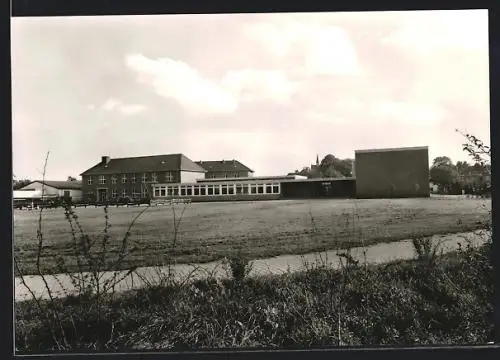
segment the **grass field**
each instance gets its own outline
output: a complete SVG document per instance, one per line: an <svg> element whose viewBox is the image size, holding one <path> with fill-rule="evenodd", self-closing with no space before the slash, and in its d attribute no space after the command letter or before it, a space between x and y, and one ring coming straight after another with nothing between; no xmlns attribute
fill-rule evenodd
<svg viewBox="0 0 500 360"><path fill-rule="evenodd" d="M487 200L470 200L397 199L393 200L328 200L272 201L228 203L195 203L186 205L177 234L176 245L172 250L174 235L173 210L167 206L148 208L131 230L130 245L134 250L120 264L120 268L125 269L134 266L149 266L163 264L168 256L180 263L195 262L205 262L231 255L238 251L243 255L253 258L269 257L284 254L295 254L406 239L417 236L466 231L479 228L490 219L491 202ZM43 272L56 272L56 256L63 257L69 271L77 271L74 247L69 225L61 208L43 211L43 225L44 245L41 262ZM24 274L34 274L37 249L38 212L14 211L14 243L15 253ZM109 208L110 233L111 237L107 250L110 261L118 249L130 223L142 208L136 207ZM86 233L90 235L101 236L105 224L103 208L80 208L75 210ZM184 205L175 205L177 220Z"/></svg>

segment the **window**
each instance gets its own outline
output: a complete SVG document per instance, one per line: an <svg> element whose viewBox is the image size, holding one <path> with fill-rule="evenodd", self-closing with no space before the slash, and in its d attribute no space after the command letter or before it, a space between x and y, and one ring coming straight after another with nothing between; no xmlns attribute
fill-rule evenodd
<svg viewBox="0 0 500 360"><path fill-rule="evenodd" d="M132 194L133 198L138 198L140 195L139 191L138 193L135 187L133 188L132 189Z"/></svg>
<svg viewBox="0 0 500 360"><path fill-rule="evenodd" d="M239 174L237 173L235 173L234 176L234 178L239 178Z"/></svg>
<svg viewBox="0 0 500 360"><path fill-rule="evenodd" d="M142 181L143 183L147 181L147 175L145 172L142 176Z"/></svg>
<svg viewBox="0 0 500 360"><path fill-rule="evenodd" d="M88 185L92 185L92 178L93 177L89 176L88 181Z"/></svg>
<svg viewBox="0 0 500 360"><path fill-rule="evenodd" d="M214 195L220 195L220 187L219 185L215 185L214 188Z"/></svg>
<svg viewBox="0 0 500 360"><path fill-rule="evenodd" d="M153 182L157 182L157 176L156 172L152 172L151 175L152 180Z"/></svg>
<svg viewBox="0 0 500 360"><path fill-rule="evenodd" d="M225 178L228 178L228 174L226 173L225 172L223 177Z"/></svg>
<svg viewBox="0 0 500 360"><path fill-rule="evenodd" d="M136 176L137 175L133 174L131 176L131 183L136 183Z"/></svg>
<svg viewBox="0 0 500 360"><path fill-rule="evenodd" d="M232 185L228 185L228 194L230 195L234 195L234 185L230 184Z"/></svg>
<svg viewBox="0 0 500 360"><path fill-rule="evenodd" d="M124 187L124 189L122 189L122 194L121 192L122 197L126 197L127 195L127 191Z"/></svg>
<svg viewBox="0 0 500 360"><path fill-rule="evenodd" d="M154 195L155 197L159 197L160 195L160 188L155 186L154 189Z"/></svg>
<svg viewBox="0 0 500 360"><path fill-rule="evenodd" d="M123 184L127 182L127 178L126 174L123 174L121 180L121 181Z"/></svg>
<svg viewBox="0 0 500 360"><path fill-rule="evenodd" d="M142 198L146 198L148 197L148 193L147 188L145 188L145 187L141 189L141 196Z"/></svg>
<svg viewBox="0 0 500 360"><path fill-rule="evenodd" d="M173 192L173 190L171 186L167 186L167 194L168 196L172 196Z"/></svg>
<svg viewBox="0 0 500 360"><path fill-rule="evenodd" d="M180 194L181 196L185 196L186 194L186 188L185 186L181 186L181 190Z"/></svg>
<svg viewBox="0 0 500 360"><path fill-rule="evenodd" d="M248 194L249 192L249 188L248 184L243 184L242 193L244 194Z"/></svg>
<svg viewBox="0 0 500 360"><path fill-rule="evenodd" d="M93 200L95 195L93 191L89 191L88 193L87 191L87 198L91 200Z"/></svg>
<svg viewBox="0 0 500 360"><path fill-rule="evenodd" d="M206 187L204 186L200 186L200 195L205 196L206 194Z"/></svg>
<svg viewBox="0 0 500 360"><path fill-rule="evenodd" d="M221 189L222 191L221 190L222 195L227 195L228 193L228 185L224 185L226 184L222 185L221 184Z"/></svg>
<svg viewBox="0 0 500 360"><path fill-rule="evenodd" d="M173 194L174 196L178 196L179 194L179 188L178 186L174 186L173 189Z"/></svg>
<svg viewBox="0 0 500 360"><path fill-rule="evenodd" d="M267 194L271 194L272 192L272 185L270 184L266 184L266 192Z"/></svg>
<svg viewBox="0 0 500 360"><path fill-rule="evenodd" d="M214 186L212 185L207 185L207 194L210 195L214 195Z"/></svg>
<svg viewBox="0 0 500 360"><path fill-rule="evenodd" d="M106 180L104 175L100 175L102 176L99 176L99 184L102 185L106 184Z"/></svg>
<svg viewBox="0 0 500 360"><path fill-rule="evenodd" d="M190 186L188 186L186 190L187 190L187 195L190 196L192 195L192 187Z"/></svg>
<svg viewBox="0 0 500 360"><path fill-rule="evenodd" d="M166 195L166 187L164 186L160 186L160 196L165 197Z"/></svg>
<svg viewBox="0 0 500 360"><path fill-rule="evenodd" d="M264 192L264 186L263 184L259 184L257 188L258 189L257 193L258 191L258 194L263 194Z"/></svg>
<svg viewBox="0 0 500 360"><path fill-rule="evenodd" d="M242 194L243 189L243 185L241 184L236 184L236 194Z"/></svg>
<svg viewBox="0 0 500 360"><path fill-rule="evenodd" d="M275 194L279 194L280 192L280 188L279 184L273 184L273 193Z"/></svg>
<svg viewBox="0 0 500 360"><path fill-rule="evenodd" d="M64 196L65 198L69 198L71 195L71 191L67 190L64 191Z"/></svg>
<svg viewBox="0 0 500 360"><path fill-rule="evenodd" d="M112 198L116 198L118 196L118 192L117 189L112 189Z"/></svg>
<svg viewBox="0 0 500 360"><path fill-rule="evenodd" d="M193 187L194 193L195 197L196 196L200 195L200 188L199 186L195 186Z"/></svg>
<svg viewBox="0 0 500 360"><path fill-rule="evenodd" d="M251 193L252 194L256 194L257 192L257 186L256 184L252 184L250 185Z"/></svg>
<svg viewBox="0 0 500 360"><path fill-rule="evenodd" d="M165 181L168 182L172 182L173 180L173 176L171 172L166 172L165 175Z"/></svg>
<svg viewBox="0 0 500 360"><path fill-rule="evenodd" d="M111 182L112 184L116 184L117 183L117 179L116 175L112 175L111 178Z"/></svg>

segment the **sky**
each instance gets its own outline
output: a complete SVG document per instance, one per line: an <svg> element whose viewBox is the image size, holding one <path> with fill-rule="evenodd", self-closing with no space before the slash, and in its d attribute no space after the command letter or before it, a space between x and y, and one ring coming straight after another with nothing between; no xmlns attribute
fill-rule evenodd
<svg viewBox="0 0 500 360"><path fill-rule="evenodd" d="M12 82L13 172L17 178L40 179L46 154L50 152L45 175L47 179L62 180L79 174L96 164L105 155L112 158L181 153L194 161L203 160L237 159L255 171L255 175L281 175L309 165L329 153L341 158L354 158L354 150L411 146L429 146L430 161L437 156L449 156L453 161L469 160L461 147L463 139L454 129L471 133L490 143L489 102L488 27L487 10L329 13L121 16L38 18L12 18Z"/></svg>

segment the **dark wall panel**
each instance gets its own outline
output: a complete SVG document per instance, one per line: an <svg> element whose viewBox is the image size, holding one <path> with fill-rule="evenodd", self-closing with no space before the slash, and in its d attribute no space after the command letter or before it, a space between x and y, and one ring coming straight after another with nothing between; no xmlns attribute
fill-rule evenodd
<svg viewBox="0 0 500 360"><path fill-rule="evenodd" d="M356 196L359 198L398 198L421 197L429 197L429 156L427 147L419 148L387 149L364 151L356 151L355 158L356 188Z"/></svg>

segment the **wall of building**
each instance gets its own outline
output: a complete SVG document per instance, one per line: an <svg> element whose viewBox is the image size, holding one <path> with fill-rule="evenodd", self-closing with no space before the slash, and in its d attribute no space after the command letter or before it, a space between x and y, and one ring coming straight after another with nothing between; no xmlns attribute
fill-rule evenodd
<svg viewBox="0 0 500 360"><path fill-rule="evenodd" d="M197 179L202 179L205 177L205 173L199 172L195 172L181 171L180 174L180 181L178 182L185 183L195 183Z"/></svg>
<svg viewBox="0 0 500 360"><path fill-rule="evenodd" d="M82 196L82 190L74 189L69 189L65 190L63 189L59 189L46 185L42 186L42 183L36 182L24 187L18 192L15 193L20 195L22 191L27 191L27 197L33 198L42 197L42 188L43 186L43 194L46 196L53 196L55 195L61 197L65 197L65 191L68 191L70 196L73 201L77 201L81 200Z"/></svg>
<svg viewBox="0 0 500 360"><path fill-rule="evenodd" d="M320 179L316 181L285 182L281 183L281 190L283 198L354 198L356 195L356 185L354 179L322 180Z"/></svg>
<svg viewBox="0 0 500 360"><path fill-rule="evenodd" d="M247 171L237 171L217 172L209 171L203 176L207 179L216 178L245 178L250 176L250 173Z"/></svg>
<svg viewBox="0 0 500 360"><path fill-rule="evenodd" d="M123 173L104 175L105 184L100 183L100 175L82 176L82 185L83 195L85 199L89 199L89 193L97 194L98 189L106 189L107 199L113 199L113 190L116 190L117 196L118 198L123 197L123 189L127 197L133 197L134 191L138 198L146 197L151 192L150 185L151 182L154 178L153 174L157 175L155 180L159 183L178 183L181 178L181 173L178 171L170 171L166 172L158 172L154 173L150 172L142 173L126 173L126 182L122 184L122 179ZM146 182L143 182L143 175L146 174ZM92 178L92 184L87 183L90 177ZM113 175L116 177L116 183L113 183Z"/></svg>
<svg viewBox="0 0 500 360"><path fill-rule="evenodd" d="M398 198L421 197L429 197L429 165L428 148L418 148L396 149L365 151L357 151L355 155L356 191L357 198Z"/></svg>

